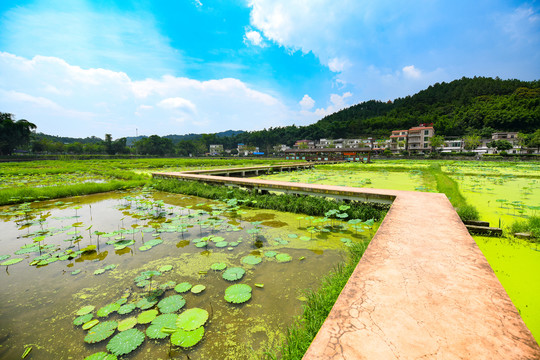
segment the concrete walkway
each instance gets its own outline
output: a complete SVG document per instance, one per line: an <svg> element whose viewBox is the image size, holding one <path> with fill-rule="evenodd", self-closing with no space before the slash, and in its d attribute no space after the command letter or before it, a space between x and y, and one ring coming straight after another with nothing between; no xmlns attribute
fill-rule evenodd
<svg viewBox="0 0 540 360"><path fill-rule="evenodd" d="M540 359L540 349L485 258L461 221L445 195L441 194L344 187L274 181L176 173L162 173L154 175L258 188L274 187L296 189L319 195L341 191L348 194L355 194L361 199L380 196L394 199L391 208L361 260L339 297L330 314L305 355L305 359Z"/></svg>

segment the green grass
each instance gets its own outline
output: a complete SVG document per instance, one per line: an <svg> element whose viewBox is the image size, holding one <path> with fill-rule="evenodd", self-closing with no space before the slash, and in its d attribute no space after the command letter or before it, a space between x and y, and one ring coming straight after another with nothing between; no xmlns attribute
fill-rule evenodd
<svg viewBox="0 0 540 360"><path fill-rule="evenodd" d="M510 227L511 234L520 233L529 233L533 238L540 239L540 216L532 216L522 221L517 221L513 223Z"/></svg>
<svg viewBox="0 0 540 360"><path fill-rule="evenodd" d="M324 213L330 210L338 209L340 205L345 205L344 201L334 201L319 197L304 195L299 196L286 194L274 195L276 194L255 194L241 189L207 184L196 181L168 180L154 180L152 184L155 189L167 192L198 196L204 198L220 200L233 199L244 201L245 204L255 208L268 209L286 212L301 213L316 216L324 216ZM348 215L347 220L352 219L361 219L365 220L369 219L380 220L384 217L389 206L387 205L357 202L346 203L350 208L345 211Z"/></svg>
<svg viewBox="0 0 540 360"><path fill-rule="evenodd" d="M349 249L349 257L348 261L340 264L329 274L322 279L320 287L315 290L308 290L305 295L307 299L304 306L303 313L295 323L288 328L285 340L279 348L269 350L264 354L263 359L275 359L279 358L285 360L302 358L330 312L338 297L357 265L366 248L365 244L355 243Z"/></svg>
<svg viewBox="0 0 540 360"><path fill-rule="evenodd" d="M149 180L129 180L125 181L113 181L102 183L86 183L71 185L66 185L47 187L27 187L7 189L0 191L0 205L13 204L37 200L43 200L60 198L74 196L85 195L124 189L142 186Z"/></svg>
<svg viewBox="0 0 540 360"><path fill-rule="evenodd" d="M461 193L457 182L452 179L442 171L439 164L431 164L427 170L427 174L435 180L437 187L437 191L445 194L455 209L462 220L478 220L479 216L477 209L473 206L467 203L466 200Z"/></svg>

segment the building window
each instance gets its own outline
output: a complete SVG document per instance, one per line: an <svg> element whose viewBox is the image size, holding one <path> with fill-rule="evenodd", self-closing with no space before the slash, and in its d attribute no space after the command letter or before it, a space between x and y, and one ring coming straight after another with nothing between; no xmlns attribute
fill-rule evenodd
<svg viewBox="0 0 540 360"><path fill-rule="evenodd" d="M424 142L425 142L429 141L429 137L424 137Z"/></svg>
<svg viewBox="0 0 540 360"><path fill-rule="evenodd" d="M427 148L428 146L428 144L426 142L424 145L424 148Z"/></svg>
<svg viewBox="0 0 540 360"><path fill-rule="evenodd" d="M424 135L429 135L429 130L424 130Z"/></svg>

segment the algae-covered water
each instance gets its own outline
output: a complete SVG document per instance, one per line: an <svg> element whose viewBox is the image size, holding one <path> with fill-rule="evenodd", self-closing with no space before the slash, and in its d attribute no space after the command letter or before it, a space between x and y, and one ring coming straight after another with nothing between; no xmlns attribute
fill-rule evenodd
<svg viewBox="0 0 540 360"><path fill-rule="evenodd" d="M385 161L377 160L370 164L353 163L319 166L312 170L292 173L281 173L264 176L266 179L373 188L416 191L436 191L436 184L429 182L429 177L423 176L422 172L432 164L439 164L446 173L458 183L460 191L467 201L478 209L481 220L490 222L491 226L507 229L514 221L524 221L529 216L540 216L540 164L536 162L512 163L502 163L471 161L457 161L395 160ZM508 238L478 237L474 238L530 330L540 344L540 251L536 243Z"/></svg>
<svg viewBox="0 0 540 360"><path fill-rule="evenodd" d="M271 211L253 210L231 201L227 204L193 197L156 192L102 194L20 206L0 208L0 243L2 263L12 260L17 263L0 268L0 359L20 359L25 349L32 348L27 359L82 359L94 353L107 351L107 346L120 332L113 324L113 332L102 341L84 341L93 330L83 330L81 326L96 318L102 323L134 318L134 328L143 334L143 343L122 359L157 359L180 358L199 359L249 359L280 343L287 328L301 312L305 289L316 287L322 277L344 258L347 244L353 242L367 243L374 231L366 227L362 233L349 229L347 224L334 221L334 226L321 219ZM150 332L152 317L167 310L159 304L148 304L151 300L160 301L175 295L181 295L186 304L172 312L173 317L188 309L199 308L206 312L208 319L202 326L204 335L193 347L171 346L169 338L151 339L157 335ZM238 304L224 300L226 289L235 284L246 284L251 290L251 298L237 297ZM236 281L224 280L224 272L233 267L241 268L246 273ZM138 316L149 308L157 311L147 320ZM84 306L94 307L84 319L79 318ZM176 286L187 282L194 288L186 290ZM307 232L307 226L315 226L316 231Z"/></svg>

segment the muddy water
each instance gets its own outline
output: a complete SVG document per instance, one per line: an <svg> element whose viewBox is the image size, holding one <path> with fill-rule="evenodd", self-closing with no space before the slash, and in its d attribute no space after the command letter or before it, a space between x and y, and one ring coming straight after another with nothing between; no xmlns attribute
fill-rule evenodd
<svg viewBox="0 0 540 360"><path fill-rule="evenodd" d="M317 219L296 219L299 215L242 208L230 212L220 203L193 197L160 193L115 193L72 198L60 203L34 203L26 216L20 209L0 208L0 254L24 259L17 264L0 267L0 359L20 359L26 347L33 346L28 359L81 359L99 351L105 351L109 338L94 345L83 342L87 331L73 324L77 310L86 305L95 305L94 318L99 308L127 296L128 303L137 301L167 282L199 284L207 287L201 294L183 293L186 303L182 310L197 307L207 310L210 315L202 341L190 349L170 348L168 339L152 340L147 337L140 347L122 358L131 359L157 359L180 358L201 359L249 359L278 344L288 327L301 312L304 289L316 287L322 277L345 257L343 238L365 242L370 231L357 235L343 227L332 231L309 234L305 228ZM244 304L230 304L223 299L225 289L234 283L222 279L222 271L211 270L210 265L222 261L229 267L237 266L246 270L245 277L235 282L252 286L252 298ZM41 261L39 250L19 255L14 253L43 235L41 254L54 253L62 259L42 266L29 265ZM173 269L152 278L151 284L139 288L133 280L143 271L158 269L164 265L171 265ZM195 246L200 238L212 235L237 246L216 247L216 242L209 241L207 247L199 248ZM279 263L275 258L263 256L268 251L290 254L291 262ZM262 263L255 265L246 265L241 259L250 254L262 257ZM121 320L142 312L137 309L127 315L112 314L99 320ZM90 245L97 247L66 260L66 249L76 252ZM106 243L123 239L136 242L121 249ZM144 244L154 239L162 239L162 243L144 251ZM167 289L160 298L177 294L173 289ZM136 328L144 332L149 325L137 324ZM115 265L101 274L94 272ZM264 284L261 289L254 284ZM95 231L103 233L98 237Z"/></svg>

